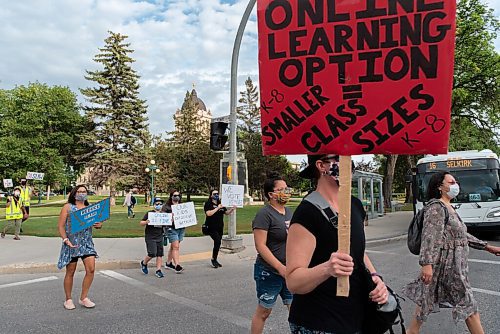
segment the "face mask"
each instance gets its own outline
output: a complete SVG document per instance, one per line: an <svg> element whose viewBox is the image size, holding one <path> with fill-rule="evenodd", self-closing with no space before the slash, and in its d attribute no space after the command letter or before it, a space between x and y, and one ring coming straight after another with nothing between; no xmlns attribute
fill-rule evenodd
<svg viewBox="0 0 500 334"><path fill-rule="evenodd" d="M158 205L156 205L154 206L155 210L160 211L162 207L162 205L160 204Z"/></svg>
<svg viewBox="0 0 500 334"><path fill-rule="evenodd" d="M15 197L19 197L20 196L20 192L19 191L15 191L14 194Z"/></svg>
<svg viewBox="0 0 500 334"><path fill-rule="evenodd" d="M79 201L86 201L88 197L87 194L76 194L75 197L76 200Z"/></svg>
<svg viewBox="0 0 500 334"><path fill-rule="evenodd" d="M211 197L216 201L220 200L219 199L219 195L217 194L215 194Z"/></svg>
<svg viewBox="0 0 500 334"><path fill-rule="evenodd" d="M287 193L280 191L281 192L276 192L274 193L276 197L276 201L280 204L284 205L285 204L290 200L291 195Z"/></svg>
<svg viewBox="0 0 500 334"><path fill-rule="evenodd" d="M26 182L21 182L21 185L25 186L26 184Z"/></svg>
<svg viewBox="0 0 500 334"><path fill-rule="evenodd" d="M172 196L172 200L177 202L180 201L180 196Z"/></svg>
<svg viewBox="0 0 500 334"><path fill-rule="evenodd" d="M454 198L459 194L460 190L460 189L459 185L455 183L455 184L450 185L449 188L450 188L448 192L446 193L450 199L452 199Z"/></svg>

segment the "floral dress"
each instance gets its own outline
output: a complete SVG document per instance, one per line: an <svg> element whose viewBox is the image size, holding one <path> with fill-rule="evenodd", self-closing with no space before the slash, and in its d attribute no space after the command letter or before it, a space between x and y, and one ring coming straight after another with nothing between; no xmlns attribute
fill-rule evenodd
<svg viewBox="0 0 500 334"><path fill-rule="evenodd" d="M68 217L65 224L65 228L67 236L73 245L79 245L75 248L71 248L64 243L62 244L60 254L59 260L57 265L58 269L61 269L68 265L71 262L72 258L85 256L88 255L95 255L97 258L97 253L94 247L92 236L92 226L86 229L78 232L74 234L71 234L71 223L70 216L68 213ZM78 210L75 204L70 204L70 213Z"/></svg>
<svg viewBox="0 0 500 334"><path fill-rule="evenodd" d="M407 285L404 289L404 294L422 308L417 316L418 320L425 321L430 313L439 312L440 307L452 308L452 314L455 322L465 319L478 311L477 303L473 296L471 285L469 281L468 258L469 246L478 249L486 248L486 242L482 241L467 233L467 228L458 215L451 207L446 206L449 214L449 221L445 224L445 208L436 200L432 200L425 208L422 235L422 241L419 262L421 266L432 264L433 274L431 283L427 285L419 278Z"/></svg>

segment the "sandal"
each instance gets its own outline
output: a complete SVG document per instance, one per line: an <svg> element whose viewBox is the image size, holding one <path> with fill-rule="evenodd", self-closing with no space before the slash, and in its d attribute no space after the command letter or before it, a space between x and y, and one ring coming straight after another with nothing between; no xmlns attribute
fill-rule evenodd
<svg viewBox="0 0 500 334"><path fill-rule="evenodd" d="M82 300L79 300L79 304L85 307L86 308L93 308L95 307L95 303L93 303L88 297Z"/></svg>
<svg viewBox="0 0 500 334"><path fill-rule="evenodd" d="M19 236L16 235L13 239L16 240L21 240Z"/></svg>
<svg viewBox="0 0 500 334"><path fill-rule="evenodd" d="M1 232L1 238L5 238L6 233L5 232Z"/></svg>
<svg viewBox="0 0 500 334"><path fill-rule="evenodd" d="M64 305L64 308L68 310L72 310L76 308L72 300L73 299L69 299L65 301L63 305Z"/></svg>

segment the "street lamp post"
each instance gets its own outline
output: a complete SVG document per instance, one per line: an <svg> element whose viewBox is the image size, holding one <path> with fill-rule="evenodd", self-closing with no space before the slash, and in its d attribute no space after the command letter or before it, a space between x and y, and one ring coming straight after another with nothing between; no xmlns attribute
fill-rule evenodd
<svg viewBox="0 0 500 334"><path fill-rule="evenodd" d="M146 173L150 173L151 177L151 185L150 202L152 206L154 203L154 177L155 173L159 173L160 171L159 167L155 165L155 160L151 160L150 163L150 165L145 168Z"/></svg>

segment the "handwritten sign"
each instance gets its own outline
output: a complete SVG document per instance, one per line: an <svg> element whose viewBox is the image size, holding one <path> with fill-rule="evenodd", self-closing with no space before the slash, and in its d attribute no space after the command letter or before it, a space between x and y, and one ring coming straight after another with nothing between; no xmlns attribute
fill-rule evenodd
<svg viewBox="0 0 500 334"><path fill-rule="evenodd" d="M26 179L35 180L43 180L44 178L44 173L31 172L27 172L26 177Z"/></svg>
<svg viewBox="0 0 500 334"><path fill-rule="evenodd" d="M332 153L351 155L372 153L389 154L447 153L449 137L455 30L455 1L420 0L400 1L375 1L371 0L339 1L312 0L286 1L258 0L259 59L261 98L262 139L264 154L315 154Z"/></svg>
<svg viewBox="0 0 500 334"><path fill-rule="evenodd" d="M9 188L13 187L13 183L12 179L3 179L3 182L4 188Z"/></svg>
<svg viewBox="0 0 500 334"><path fill-rule="evenodd" d="M161 213L153 212L149 212L148 214L148 218L149 222L148 225L161 226L159 225L168 226L172 225L172 214L170 213L165 213L159 212Z"/></svg>
<svg viewBox="0 0 500 334"><path fill-rule="evenodd" d="M235 206L239 208L243 208L244 190L244 185L239 185L223 184L221 191L221 201L222 205L229 208Z"/></svg>
<svg viewBox="0 0 500 334"><path fill-rule="evenodd" d="M88 206L82 209L70 213L71 229L71 233L73 234L88 228L96 223L102 222L109 219L110 215L110 197L103 200L94 204Z"/></svg>
<svg viewBox="0 0 500 334"><path fill-rule="evenodd" d="M194 204L195 203L191 202L184 203L172 205L172 211L175 228L183 228L197 224L197 220L195 210Z"/></svg>

